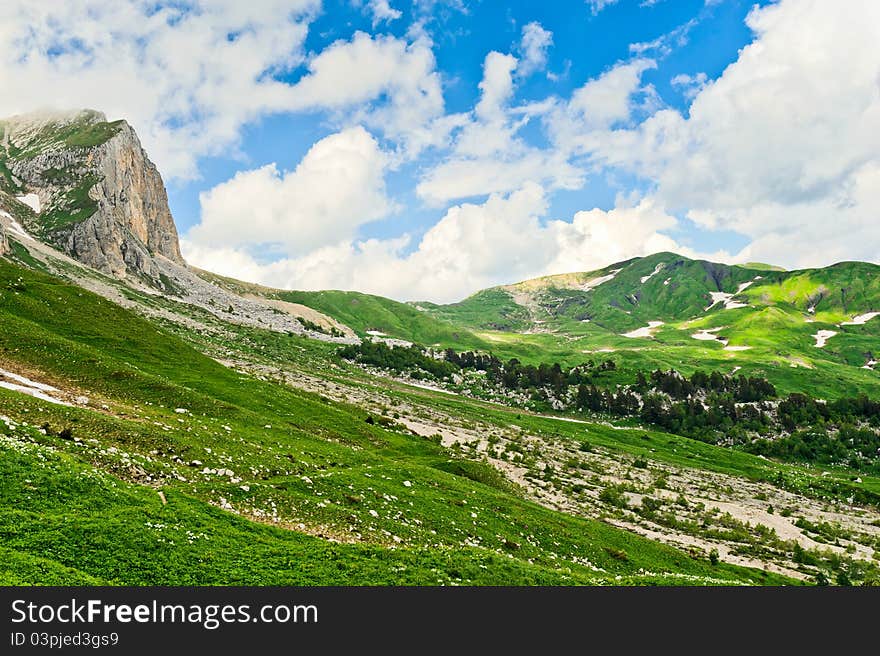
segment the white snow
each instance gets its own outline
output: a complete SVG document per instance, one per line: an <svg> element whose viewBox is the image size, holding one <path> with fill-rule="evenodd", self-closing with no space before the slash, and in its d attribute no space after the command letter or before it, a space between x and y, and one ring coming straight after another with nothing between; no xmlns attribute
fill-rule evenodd
<svg viewBox="0 0 880 656"><path fill-rule="evenodd" d="M30 236L21 226L18 222L9 215L4 212L0 212L2 215L7 217L10 221L8 229L11 233L19 237L24 239L33 241L33 237Z"/></svg>
<svg viewBox="0 0 880 656"><path fill-rule="evenodd" d="M749 350L753 347L744 345L739 346L733 345L735 346L725 346L724 349L726 351L742 351Z"/></svg>
<svg viewBox="0 0 880 656"><path fill-rule="evenodd" d="M641 277L640 280L642 284L646 283L648 280L665 268L665 263L661 263L663 262L657 264L653 272L646 276Z"/></svg>
<svg viewBox="0 0 880 656"><path fill-rule="evenodd" d="M35 213L39 214L41 211L41 207L40 200L38 195L33 193L22 196L17 196L16 199L20 202L30 207Z"/></svg>
<svg viewBox="0 0 880 656"><path fill-rule="evenodd" d="M736 293L738 294L742 292L754 283L754 281L750 281L740 284L739 286Z"/></svg>
<svg viewBox="0 0 880 656"><path fill-rule="evenodd" d="M647 327L639 328L624 334L622 336L629 338L649 338L653 336L653 330L665 324L661 321L649 321Z"/></svg>
<svg viewBox="0 0 880 656"><path fill-rule="evenodd" d="M52 386L34 381L31 380L25 377L0 368L0 377L7 378L29 387L46 392L56 392L60 390Z"/></svg>
<svg viewBox="0 0 880 656"><path fill-rule="evenodd" d="M31 380L23 376L0 369L0 378L8 379L17 382L9 382L6 380L0 380L0 387L14 391L20 392L51 403L62 405L71 405L46 393L59 391L57 388Z"/></svg>
<svg viewBox="0 0 880 656"><path fill-rule="evenodd" d="M424 384L422 384L410 381L406 381L407 385L418 388L451 395L457 395L457 393L449 390Z"/></svg>
<svg viewBox="0 0 880 656"><path fill-rule="evenodd" d="M879 363L875 360L869 360L862 368L866 369L873 370L873 367L877 365Z"/></svg>
<svg viewBox="0 0 880 656"><path fill-rule="evenodd" d="M725 327L718 327L711 329L704 329L700 330L696 333L689 335L694 339L702 341L717 341L726 346L728 342L717 335L715 333L723 329Z"/></svg>
<svg viewBox="0 0 880 656"><path fill-rule="evenodd" d="M0 380L0 388L3 388L27 394L36 398L56 404L63 405L70 405L70 404L50 396L36 389L7 382Z"/></svg>
<svg viewBox="0 0 880 656"><path fill-rule="evenodd" d="M589 280L581 286L582 291L589 291L614 278L622 269L611 270L609 274Z"/></svg>
<svg viewBox="0 0 880 656"><path fill-rule="evenodd" d="M846 321L841 323L840 325L863 325L875 317L880 316L880 312L870 312L868 313L862 314L854 317L851 321Z"/></svg>
<svg viewBox="0 0 880 656"><path fill-rule="evenodd" d="M820 330L814 335L812 335L816 341L815 347L820 348L824 347L828 339L829 339L837 334L837 331L825 330Z"/></svg>
<svg viewBox="0 0 880 656"><path fill-rule="evenodd" d="M747 307L749 306L747 304L732 300L735 294L723 292L710 292L712 303L706 308L706 312L719 303L723 303L725 309L735 309Z"/></svg>
<svg viewBox="0 0 880 656"><path fill-rule="evenodd" d="M671 279L669 278L668 278L663 282L664 286L670 285L669 284Z"/></svg>
<svg viewBox="0 0 880 656"><path fill-rule="evenodd" d="M743 368L740 366L736 366L732 369L731 374L732 375L734 374Z"/></svg>
<svg viewBox="0 0 880 656"><path fill-rule="evenodd" d="M365 333L372 336L381 337L387 336L386 335L386 334L380 331L374 330L369 330Z"/></svg>

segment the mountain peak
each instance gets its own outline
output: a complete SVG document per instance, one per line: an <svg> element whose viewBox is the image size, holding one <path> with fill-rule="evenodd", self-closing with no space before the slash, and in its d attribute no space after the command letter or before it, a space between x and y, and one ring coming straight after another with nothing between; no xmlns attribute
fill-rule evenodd
<svg viewBox="0 0 880 656"><path fill-rule="evenodd" d="M133 128L123 120L108 122L104 113L91 109L71 111L37 111L0 120L0 204L17 217L30 233L91 267L120 278L132 275L158 283L159 271L153 260L158 254L183 265L176 228L168 206L166 190L160 174L143 149ZM38 210L21 202L24 197L39 197Z"/></svg>

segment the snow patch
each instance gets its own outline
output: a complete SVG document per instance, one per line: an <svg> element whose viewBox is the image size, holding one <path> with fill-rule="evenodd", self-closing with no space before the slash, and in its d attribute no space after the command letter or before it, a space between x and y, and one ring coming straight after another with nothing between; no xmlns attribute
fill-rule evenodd
<svg viewBox="0 0 880 656"><path fill-rule="evenodd" d="M20 392L51 403L68 406L71 404L51 396L46 392L58 392L59 390L55 387L34 381L27 378L0 368L0 379L9 379L7 380L0 380L0 388L8 389L14 391Z"/></svg>
<svg viewBox="0 0 880 656"><path fill-rule="evenodd" d="M665 263L661 263L663 262L657 264L653 272L646 276L641 277L640 280L642 284L646 283L648 280L665 268Z"/></svg>
<svg viewBox="0 0 880 656"><path fill-rule="evenodd" d="M41 211L41 205L39 195L32 193L21 196L16 196L16 200L30 207L35 213L39 214Z"/></svg>
<svg viewBox="0 0 880 656"><path fill-rule="evenodd" d="M814 346L818 348L823 348L829 339L837 334L837 331L827 330L819 330L816 334L812 335L816 341Z"/></svg>
<svg viewBox="0 0 880 656"><path fill-rule="evenodd" d="M33 241L33 239L10 214L4 211L0 210L0 216L7 218L9 221L8 230L15 235L21 238Z"/></svg>
<svg viewBox="0 0 880 656"><path fill-rule="evenodd" d="M749 350L753 347L750 346L742 345L737 346L736 344L732 346L725 346L724 349L726 351L744 351Z"/></svg>
<svg viewBox="0 0 880 656"><path fill-rule="evenodd" d="M709 311L716 305L719 303L723 303L724 309L735 309L747 307L749 306L747 304L731 300L736 294L723 292L710 292L712 303L707 307L705 311Z"/></svg>
<svg viewBox="0 0 880 656"><path fill-rule="evenodd" d="M691 338L702 341L716 341L726 346L728 341L719 337L718 335L714 334L723 329L725 327L715 327L717 328L699 330L698 332L690 335Z"/></svg>
<svg viewBox="0 0 880 656"><path fill-rule="evenodd" d="M653 333L655 329L665 324L663 321L649 321L648 326L636 329L627 333L621 335L628 338L648 338L653 337Z"/></svg>
<svg viewBox="0 0 880 656"><path fill-rule="evenodd" d="M449 390L424 384L414 382L407 380L406 383L409 386L432 391L446 394L451 395L457 395L457 393Z"/></svg>
<svg viewBox="0 0 880 656"><path fill-rule="evenodd" d="M369 330L365 333L372 336L380 337L384 337L388 335L380 331L374 330Z"/></svg>
<svg viewBox="0 0 880 656"><path fill-rule="evenodd" d="M622 269L611 270L609 274L589 280L581 286L581 291L589 291L608 281L612 280Z"/></svg>
<svg viewBox="0 0 880 656"><path fill-rule="evenodd" d="M870 370L874 370L874 365L875 367L878 363L877 361L872 359L867 362L862 368Z"/></svg>
<svg viewBox="0 0 880 656"><path fill-rule="evenodd" d="M670 282L671 278L667 278L663 283L664 286L668 286Z"/></svg>
<svg viewBox="0 0 880 656"><path fill-rule="evenodd" d="M853 317L852 320L843 322L839 325L863 325L875 317L880 316L880 312L871 312L863 314Z"/></svg>
<svg viewBox="0 0 880 656"><path fill-rule="evenodd" d="M742 292L749 287L754 284L754 281L749 281L739 285L736 294L738 294Z"/></svg>
<svg viewBox="0 0 880 656"><path fill-rule="evenodd" d="M23 385L45 392L55 392L60 391L55 387L34 381L31 380L25 377L0 368L0 377L7 378Z"/></svg>

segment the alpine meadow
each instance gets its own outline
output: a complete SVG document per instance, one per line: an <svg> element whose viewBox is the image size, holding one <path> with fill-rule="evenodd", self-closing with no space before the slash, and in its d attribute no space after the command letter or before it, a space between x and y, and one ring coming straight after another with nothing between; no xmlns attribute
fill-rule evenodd
<svg viewBox="0 0 880 656"><path fill-rule="evenodd" d="M30 42L34 58L5 62L0 85L24 95L0 106L0 229L0 585L104 586L600 586L880 585L880 208L879 38L863 48L852 7L827 20L829 30L851 25L854 62L835 80L807 68L834 55L801 56L783 37L823 22L822 1L641 3L569 2L570 35L553 7L538 17L514 2L506 20L495 3L299 2L265 20L239 25L215 4L160 3L142 16L106 8L122 31L82 45L91 24L72 21L62 44ZM593 64L565 40L643 11L667 27L656 38L577 46L605 56ZM799 86L760 86L775 76L828 81L837 97L806 102ZM139 67L162 61L132 85L120 39L130 37ZM119 85L88 100L64 72ZM272 165L274 143L295 134L294 160ZM171 62L181 34L188 37L192 61ZM723 21L731 27L708 46L702 31ZM839 112L852 131L842 133L822 112Z"/></svg>

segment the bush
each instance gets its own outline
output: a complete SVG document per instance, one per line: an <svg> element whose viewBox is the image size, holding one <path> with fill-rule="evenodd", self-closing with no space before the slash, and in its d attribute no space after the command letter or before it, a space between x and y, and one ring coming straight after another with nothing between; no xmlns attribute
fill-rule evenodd
<svg viewBox="0 0 880 656"><path fill-rule="evenodd" d="M599 495L599 500L610 505L622 508L627 508L629 504L625 495L619 487L615 486L609 486L602 490Z"/></svg>

